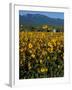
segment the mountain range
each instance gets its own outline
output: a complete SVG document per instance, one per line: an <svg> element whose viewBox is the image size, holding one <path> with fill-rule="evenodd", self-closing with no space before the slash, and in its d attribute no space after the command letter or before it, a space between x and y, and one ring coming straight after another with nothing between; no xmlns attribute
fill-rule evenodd
<svg viewBox="0 0 72 90"><path fill-rule="evenodd" d="M47 24L48 25L59 26L63 26L64 24L64 20L59 18L53 18L40 14L27 14L25 15L19 15L19 21L20 25L23 24L21 25L32 26L37 26Z"/></svg>

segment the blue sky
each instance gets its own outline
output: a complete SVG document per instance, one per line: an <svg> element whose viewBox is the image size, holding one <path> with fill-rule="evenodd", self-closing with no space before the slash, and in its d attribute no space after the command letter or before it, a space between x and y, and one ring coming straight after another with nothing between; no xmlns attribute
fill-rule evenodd
<svg viewBox="0 0 72 90"><path fill-rule="evenodd" d="M34 11L28 11L20 10L19 13L20 15L33 14L40 14L53 18L57 18L64 19L64 13L62 12L46 12Z"/></svg>

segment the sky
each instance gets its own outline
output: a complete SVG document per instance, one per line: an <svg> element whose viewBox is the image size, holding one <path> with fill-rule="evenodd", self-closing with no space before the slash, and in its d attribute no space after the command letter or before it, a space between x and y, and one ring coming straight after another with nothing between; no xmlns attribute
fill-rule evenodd
<svg viewBox="0 0 72 90"><path fill-rule="evenodd" d="M40 14L53 18L57 18L64 19L64 13L62 12L46 12L34 11L28 11L20 10L19 12L19 16L20 15L33 14Z"/></svg>

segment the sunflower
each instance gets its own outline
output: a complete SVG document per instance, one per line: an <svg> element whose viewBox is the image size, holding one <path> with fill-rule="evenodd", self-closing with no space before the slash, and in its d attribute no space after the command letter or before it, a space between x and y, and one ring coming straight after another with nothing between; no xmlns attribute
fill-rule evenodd
<svg viewBox="0 0 72 90"><path fill-rule="evenodd" d="M50 57L48 55L47 59L50 60Z"/></svg>
<svg viewBox="0 0 72 90"><path fill-rule="evenodd" d="M42 73L45 72L45 68L41 68L41 71Z"/></svg>
<svg viewBox="0 0 72 90"><path fill-rule="evenodd" d="M44 63L43 62L40 58L40 64Z"/></svg>
<svg viewBox="0 0 72 90"><path fill-rule="evenodd" d="M30 42L28 45L28 48L32 48L33 46Z"/></svg>
<svg viewBox="0 0 72 90"><path fill-rule="evenodd" d="M34 58L35 58L35 54L32 54L31 57Z"/></svg>
<svg viewBox="0 0 72 90"><path fill-rule="evenodd" d="M49 71L48 70L48 68L45 68L45 72Z"/></svg>
<svg viewBox="0 0 72 90"><path fill-rule="evenodd" d="M44 67L42 67L41 70L42 74L43 73L48 71L48 68Z"/></svg>
<svg viewBox="0 0 72 90"><path fill-rule="evenodd" d="M22 48L21 47L20 52L23 52L24 50L24 48Z"/></svg>
<svg viewBox="0 0 72 90"><path fill-rule="evenodd" d="M51 48L48 48L48 52L51 52L49 53L53 52L53 47L49 47Z"/></svg>

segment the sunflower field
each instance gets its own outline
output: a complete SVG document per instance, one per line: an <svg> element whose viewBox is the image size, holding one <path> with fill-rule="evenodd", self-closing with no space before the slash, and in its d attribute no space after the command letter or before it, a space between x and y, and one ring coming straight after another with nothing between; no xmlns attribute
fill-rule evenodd
<svg viewBox="0 0 72 90"><path fill-rule="evenodd" d="M64 33L62 32L28 32L20 31L19 34L19 79L25 79L40 78L44 78L59 77L63 77L64 75Z"/></svg>

